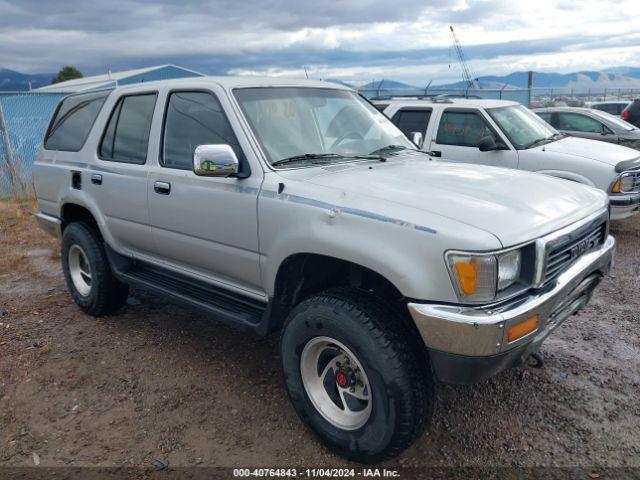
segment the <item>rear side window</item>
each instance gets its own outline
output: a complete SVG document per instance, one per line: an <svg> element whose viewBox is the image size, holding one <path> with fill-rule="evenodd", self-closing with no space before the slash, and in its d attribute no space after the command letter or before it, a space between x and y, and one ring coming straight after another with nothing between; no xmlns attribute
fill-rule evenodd
<svg viewBox="0 0 640 480"><path fill-rule="evenodd" d="M166 111L161 162L164 167L188 170L192 170L193 154L197 146L212 144L226 144L232 147L242 164L243 154L230 124L217 98L209 92L185 91L171 93Z"/></svg>
<svg viewBox="0 0 640 480"><path fill-rule="evenodd" d="M442 116L438 130L436 141L437 144L446 145L452 145L472 147L477 147L481 139L488 136L493 138L497 141L496 137L482 117L477 112L465 112L445 111Z"/></svg>
<svg viewBox="0 0 640 480"><path fill-rule="evenodd" d="M149 138L153 114L157 95L153 93L124 96L120 98L112 113L101 143L99 151L101 159L127 163L142 164L146 162Z"/></svg>
<svg viewBox="0 0 640 480"><path fill-rule="evenodd" d="M412 133L415 132L425 133L431 114L431 110L419 109L405 109L399 111L393 116L392 121L406 136L410 138Z"/></svg>
<svg viewBox="0 0 640 480"><path fill-rule="evenodd" d="M105 101L110 92L97 92L88 94L76 95L64 99L57 110L47 133L44 144L45 149L77 152L82 148Z"/></svg>
<svg viewBox="0 0 640 480"><path fill-rule="evenodd" d="M602 133L605 127L598 121L584 115L574 113L562 112L558 112L558 128L562 130L597 133Z"/></svg>

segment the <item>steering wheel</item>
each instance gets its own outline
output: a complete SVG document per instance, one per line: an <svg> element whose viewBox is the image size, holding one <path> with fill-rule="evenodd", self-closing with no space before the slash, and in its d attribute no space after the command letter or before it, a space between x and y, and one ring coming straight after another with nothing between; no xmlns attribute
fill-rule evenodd
<svg viewBox="0 0 640 480"><path fill-rule="evenodd" d="M354 131L348 131L348 132L342 135L336 139L332 145L331 144L330 150L332 150L342 143L345 140L349 138L352 139L362 139L364 138L360 132ZM354 135L356 136L351 136Z"/></svg>

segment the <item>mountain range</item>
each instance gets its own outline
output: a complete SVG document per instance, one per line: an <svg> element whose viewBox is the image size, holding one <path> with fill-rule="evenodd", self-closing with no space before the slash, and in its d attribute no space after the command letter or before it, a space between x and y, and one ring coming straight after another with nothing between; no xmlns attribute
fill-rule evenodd
<svg viewBox="0 0 640 480"><path fill-rule="evenodd" d="M32 89L38 88L47 85L51 84L51 80L55 77L56 74L44 73L46 74L25 74L15 71L7 69L0 69L0 91L17 91L30 90L30 84Z"/></svg>
<svg viewBox="0 0 640 480"><path fill-rule="evenodd" d="M610 68L602 71L583 71L563 74L559 73L533 72L533 86L540 88L569 88L582 89L627 88L640 89L640 67L632 67L623 66ZM25 74L7 69L0 69L0 91L20 91L38 88L50 84L52 78L56 75L51 73ZM527 88L527 71L521 71L502 76L480 76L477 80L482 88ZM381 88L385 89L424 88L425 85L418 86L392 80L386 80L371 82L360 88ZM464 88L466 83L461 81L442 85L432 85L433 88ZM347 85L346 83L337 79L332 81Z"/></svg>
<svg viewBox="0 0 640 480"><path fill-rule="evenodd" d="M583 71L564 74L559 73L533 72L533 88L568 88L601 90L607 88L627 88L640 89L640 67L616 67L601 71ZM502 76L481 76L476 78L481 88L527 88L528 72L522 71ZM425 88L425 85L417 86L391 80L384 80L368 83L360 88L368 88L397 89L410 88ZM466 87L466 82L461 81L442 85L431 85L432 88L452 89Z"/></svg>

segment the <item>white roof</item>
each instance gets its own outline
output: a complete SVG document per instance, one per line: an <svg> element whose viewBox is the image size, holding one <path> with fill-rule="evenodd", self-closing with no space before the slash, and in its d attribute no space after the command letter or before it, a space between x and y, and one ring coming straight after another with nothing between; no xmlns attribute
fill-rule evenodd
<svg viewBox="0 0 640 480"><path fill-rule="evenodd" d="M438 105L451 106L453 105L462 107L485 108L503 107L513 105L520 105L518 102L506 100L492 99L467 99L451 98L444 100L435 101L428 99L411 99L391 98L389 99L379 99L373 102L375 103L394 104L401 104L402 106L415 107L419 107L429 105Z"/></svg>
<svg viewBox="0 0 640 480"><path fill-rule="evenodd" d="M165 85L175 88L191 88L195 85L218 84L223 88L228 89L247 87L269 87L273 86L282 87L305 87L328 88L344 90L351 90L349 87L333 82L314 80L259 76L203 76L201 77L194 77L162 80L131 84L118 87L118 91L134 91L147 90L151 88L156 88Z"/></svg>
<svg viewBox="0 0 640 480"><path fill-rule="evenodd" d="M111 72L104 74L65 81L35 89L35 91L52 92L75 92L101 86L108 86L120 80L169 67L177 68L186 71L191 72L197 75L204 75L200 73L179 66L167 64L119 72Z"/></svg>

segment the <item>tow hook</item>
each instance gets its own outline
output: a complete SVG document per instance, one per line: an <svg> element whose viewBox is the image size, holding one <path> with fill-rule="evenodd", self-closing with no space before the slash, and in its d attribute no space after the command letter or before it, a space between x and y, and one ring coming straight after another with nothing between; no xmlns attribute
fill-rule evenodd
<svg viewBox="0 0 640 480"><path fill-rule="evenodd" d="M527 360L527 365L532 368L539 369L543 367L544 363L541 357L538 353L531 353Z"/></svg>

